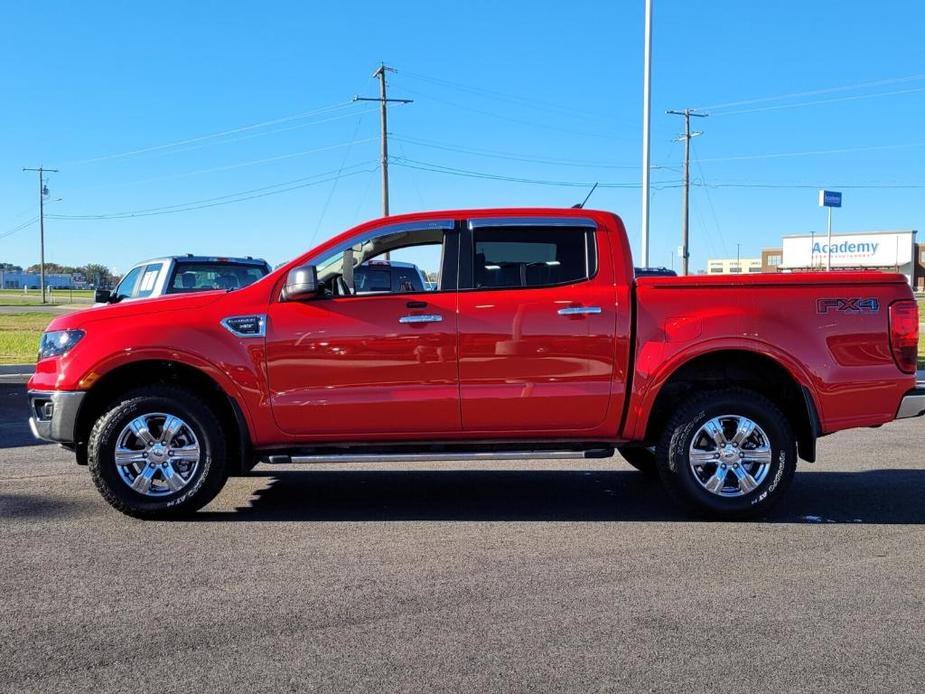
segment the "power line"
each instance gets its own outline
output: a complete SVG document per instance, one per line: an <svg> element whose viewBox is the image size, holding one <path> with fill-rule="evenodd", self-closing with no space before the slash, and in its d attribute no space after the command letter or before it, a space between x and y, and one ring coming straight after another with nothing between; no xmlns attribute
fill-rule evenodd
<svg viewBox="0 0 925 694"><path fill-rule="evenodd" d="M589 188L596 181L578 181L538 179L503 175L445 166L417 160L400 158L392 160L395 165L427 171L465 177L549 186ZM636 189L641 187L641 183L630 183L600 182L599 188ZM681 182L663 181L652 184L660 189L678 187Z"/></svg>
<svg viewBox="0 0 925 694"><path fill-rule="evenodd" d="M770 153L724 157L715 157L702 159L703 162L721 162L784 158L836 154L867 151L906 149L925 147L925 142L918 143L903 143L891 145L880 145L864 146L819 150L809 150L792 152Z"/></svg>
<svg viewBox="0 0 925 694"><path fill-rule="evenodd" d="M308 111L222 131L162 144L149 146L123 152L104 155L68 162L73 165L90 163L130 157L140 154L172 148L218 138L233 134L249 131L272 125L348 108L351 106L351 102L343 102Z"/></svg>
<svg viewBox="0 0 925 694"><path fill-rule="evenodd" d="M456 152L489 158L504 160L584 168L623 169L638 170L639 164L612 164L601 162L564 159L550 159L494 150L460 147L431 140L393 135L393 139L407 143L432 149ZM655 165L652 169L671 169L674 167Z"/></svg>
<svg viewBox="0 0 925 694"><path fill-rule="evenodd" d="M717 110L727 108L808 96L814 96L829 93L881 86L900 83L925 80L925 74L857 83L852 84L784 94L779 95L754 98L699 107L697 110Z"/></svg>
<svg viewBox="0 0 925 694"><path fill-rule="evenodd" d="M506 101L531 107L540 110L555 112L565 115L576 115L580 117L590 117L596 119L603 120L603 116L584 110L570 108L562 105L531 98L483 88L421 74L415 72L403 71L401 75L440 86L476 95L481 95L492 99Z"/></svg>
<svg viewBox="0 0 925 694"><path fill-rule="evenodd" d="M351 142L345 152L339 168L337 172L337 176L334 180L318 219L315 230L309 242L309 247L313 246L314 241L318 234L340 179L340 175L345 167L348 158L353 145L356 141L362 121L364 120L365 114L361 114L357 121L353 134Z"/></svg>
<svg viewBox="0 0 925 694"><path fill-rule="evenodd" d="M703 189L711 212L715 227L721 243L723 251L725 257L728 257L724 236L720 225L708 186L704 186ZM701 160L697 157L696 148L692 148L693 156L695 163L700 174L701 182L705 182L705 175L701 164Z"/></svg>
<svg viewBox="0 0 925 694"><path fill-rule="evenodd" d="M231 170L291 159L318 153L344 148L350 148L358 141L349 141L295 152L287 153L271 157L234 163L220 166L139 180L126 185L155 182L197 175ZM375 138L367 138L358 142L363 143L375 141Z"/></svg>
<svg viewBox="0 0 925 694"><path fill-rule="evenodd" d="M170 180L196 175L235 169L287 159L350 146L355 143L343 142L303 151L286 153L277 156L241 162L236 162L226 165L171 174L109 184L105 185L87 186L76 189L76 191L69 189L71 193L130 186ZM362 115L376 109L367 109L340 117L352 117L358 114ZM212 144L224 144L256 136L252 135ZM192 147L187 149L178 150L169 153L184 152L198 147ZM268 132L280 132L293 129L287 128L277 131ZM373 141L373 137L365 141Z"/></svg>
<svg viewBox="0 0 925 694"><path fill-rule="evenodd" d="M860 100L885 96L891 96L922 92L925 91L925 87L910 89L859 95L846 96L829 99L822 99L791 104L786 104L722 112L713 114L717 116L723 116L744 114L791 109L815 105Z"/></svg>
<svg viewBox="0 0 925 694"><path fill-rule="evenodd" d="M39 221L39 217L37 216L12 228L0 234L0 239L3 239L13 235L33 225Z"/></svg>
<svg viewBox="0 0 925 694"><path fill-rule="evenodd" d="M403 91L423 97L428 100L450 106L455 109L467 111L521 125L585 137L605 139L613 139L612 137L595 133L590 133L533 121L516 118L472 107L468 105L448 100L406 87Z"/></svg>
<svg viewBox="0 0 925 694"><path fill-rule="evenodd" d="M417 178L413 170L409 168L409 178L410 178L420 204L419 210L427 209L424 199L417 181ZM403 142L399 139L393 138L398 140L398 146L403 158L407 159L407 154L405 151Z"/></svg>
<svg viewBox="0 0 925 694"><path fill-rule="evenodd" d="M812 189L817 190L821 187L818 183L802 184L783 184L756 182L734 182L708 183L702 181L691 183L694 185L712 188L745 188L768 189ZM910 190L925 189L925 184L843 184L833 183L829 187L842 189L879 189Z"/></svg>
<svg viewBox="0 0 925 694"><path fill-rule="evenodd" d="M369 110L353 111L296 125L257 132L212 142L206 142L164 151L154 156L165 156L192 151L215 145L227 145L255 138L302 129L322 124L354 117L359 113L364 113L375 109L367 109Z"/></svg>
<svg viewBox="0 0 925 694"><path fill-rule="evenodd" d="M370 190L375 179L375 176L369 176L365 187L362 194L358 198L358 202L354 214L354 219L356 222L359 218L360 213L368 198ZM377 171L378 167L376 167L367 173L374 173Z"/></svg>
<svg viewBox="0 0 925 694"><path fill-rule="evenodd" d="M131 211L110 213L75 215L49 215L49 218L64 220L100 220L132 218L176 213L241 202L287 192L298 189L360 174L375 169L363 169L338 174L335 170L266 186L216 197L164 206ZM356 169L362 166L367 166L374 162L366 161L344 169ZM331 175L325 178L318 178Z"/></svg>

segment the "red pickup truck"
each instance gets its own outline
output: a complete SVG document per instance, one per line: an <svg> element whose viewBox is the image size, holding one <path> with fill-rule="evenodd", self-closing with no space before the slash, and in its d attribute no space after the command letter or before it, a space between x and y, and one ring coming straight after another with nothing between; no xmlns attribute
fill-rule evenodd
<svg viewBox="0 0 925 694"><path fill-rule="evenodd" d="M727 519L764 513L783 494L793 477L798 457L813 462L817 438L850 427L871 427L925 413L925 386L915 382L919 311L902 275L872 273L782 274L635 278L627 235L620 219L612 213L572 209L497 209L410 214L367 222L318 247L249 286L100 307L57 317L42 338L36 371L28 384L33 434L72 449L110 505L130 515L149 519L199 509L217 495L229 475L245 474L257 463L599 458L619 451L640 470L657 474L671 495L694 510ZM399 283L378 292L357 292L355 268L408 248L431 249L441 260L434 290Z"/></svg>

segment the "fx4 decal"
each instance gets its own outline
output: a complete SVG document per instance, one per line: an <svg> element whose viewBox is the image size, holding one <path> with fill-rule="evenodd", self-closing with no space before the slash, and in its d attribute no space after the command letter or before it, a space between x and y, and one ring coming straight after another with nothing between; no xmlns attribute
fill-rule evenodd
<svg viewBox="0 0 925 694"><path fill-rule="evenodd" d="M875 298L821 298L817 300L816 305L818 314L825 314L831 312L838 312L851 314L870 313L875 313L879 312L880 308L879 300Z"/></svg>

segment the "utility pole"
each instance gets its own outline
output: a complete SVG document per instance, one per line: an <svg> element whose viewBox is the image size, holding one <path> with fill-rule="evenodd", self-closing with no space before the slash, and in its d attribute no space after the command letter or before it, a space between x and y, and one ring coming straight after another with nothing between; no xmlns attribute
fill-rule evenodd
<svg viewBox="0 0 925 694"><path fill-rule="evenodd" d="M389 216L389 205L388 152L387 107L387 103L414 103L409 99L387 99L386 72L397 72L396 69L382 63L372 76L379 79L380 85L380 94L378 98L374 98L355 96L353 101L377 101L380 105L381 137L381 155L380 159L382 186L382 216Z"/></svg>
<svg viewBox="0 0 925 694"><path fill-rule="evenodd" d="M37 172L39 175L39 207L40 213L39 217L40 227L40 276L41 298L42 303L46 304L45 271L44 232L44 197L47 193L44 181L44 175L46 172L57 173L57 169L44 169L42 166L37 168L23 168L23 171Z"/></svg>
<svg viewBox="0 0 925 694"><path fill-rule="evenodd" d="M692 132L690 128L690 117L705 117L709 114L698 113L693 109L687 108L682 111L668 109L667 114L683 116L685 121L685 132L674 141L683 141L685 146L684 157L683 180L682 227L682 242L681 275L688 275L689 253L689 197L690 179L689 174L690 142L692 138L704 134L699 131Z"/></svg>
<svg viewBox="0 0 925 694"><path fill-rule="evenodd" d="M652 31L652 0L645 0L644 41L643 82L643 112L642 135L642 186L641 221L641 267L649 267L649 225L650 191L650 145L651 63Z"/></svg>

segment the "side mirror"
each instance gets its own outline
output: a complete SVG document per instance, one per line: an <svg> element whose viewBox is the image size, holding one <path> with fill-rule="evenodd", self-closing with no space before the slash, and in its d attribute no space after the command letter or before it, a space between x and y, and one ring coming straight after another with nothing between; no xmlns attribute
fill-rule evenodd
<svg viewBox="0 0 925 694"><path fill-rule="evenodd" d="M317 276L317 271L315 265L306 265L294 269L289 272L287 278L282 294L284 299L288 301L295 301L304 300L316 297L319 293L319 286Z"/></svg>
<svg viewBox="0 0 925 694"><path fill-rule="evenodd" d="M112 296L110 290L102 289L97 289L95 292L94 299L95 303L110 303Z"/></svg>

